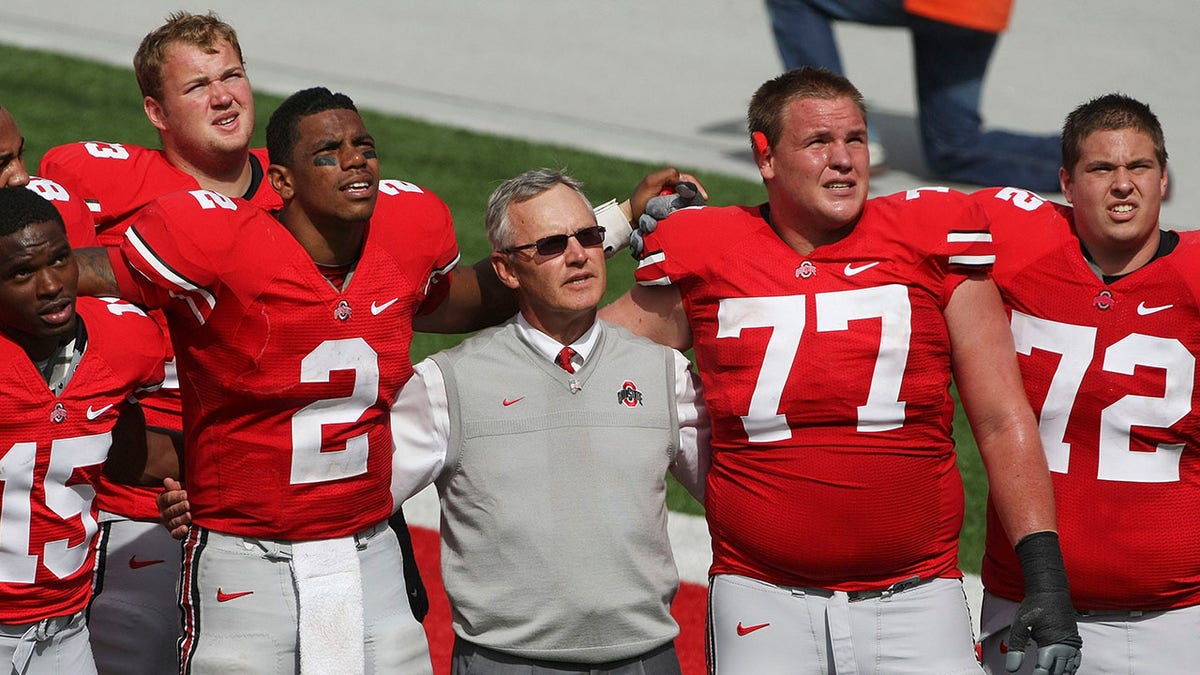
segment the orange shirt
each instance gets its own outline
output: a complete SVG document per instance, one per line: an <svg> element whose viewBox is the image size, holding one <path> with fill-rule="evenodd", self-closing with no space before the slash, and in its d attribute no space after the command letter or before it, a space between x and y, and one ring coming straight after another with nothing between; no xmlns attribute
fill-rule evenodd
<svg viewBox="0 0 1200 675"><path fill-rule="evenodd" d="M1011 12L1013 0L904 0L904 10L912 14L959 26L992 33L1000 33L1006 28Z"/></svg>

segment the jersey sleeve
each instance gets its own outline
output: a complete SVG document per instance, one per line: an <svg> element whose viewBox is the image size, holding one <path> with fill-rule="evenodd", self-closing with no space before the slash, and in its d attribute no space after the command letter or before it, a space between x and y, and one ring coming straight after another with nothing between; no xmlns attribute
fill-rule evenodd
<svg viewBox="0 0 1200 675"><path fill-rule="evenodd" d="M710 232L710 224L714 219L709 217L713 210L709 207L692 207L675 212L660 222L654 231L645 235L643 252L635 272L635 280L639 285L648 286L672 285L681 283L691 275L702 258L694 254L693 249L719 245L721 238L713 238L718 232Z"/></svg>
<svg viewBox="0 0 1200 675"><path fill-rule="evenodd" d="M162 308L170 302L184 302L199 324L203 324L216 305L220 265L236 241L238 224L259 211L243 200L234 200L206 189L172 194L157 200L145 209L127 231L120 247L120 257L132 273L118 276L122 284L122 294L131 298L141 298L147 307Z"/></svg>
<svg viewBox="0 0 1200 675"><path fill-rule="evenodd" d="M129 393L129 402L136 402L161 388L165 378L165 364L169 357L169 343L158 323L140 308L121 299L108 297L85 297L79 299L81 309L85 310L90 339L105 339L100 352L110 358L116 354L119 361L113 368L113 372L121 372L122 385Z"/></svg>
<svg viewBox="0 0 1200 675"><path fill-rule="evenodd" d="M124 230L140 210L156 198L177 191L194 189L200 187L193 177L170 164L161 152L139 146L95 141L85 141L51 148L43 158L39 169L42 176L58 182L84 201L93 215L98 237L102 245L117 245Z"/></svg>
<svg viewBox="0 0 1200 675"><path fill-rule="evenodd" d="M395 179L381 179L379 183L379 197L372 223L386 223L387 227L398 226L406 238L405 246L413 251L419 251L432 257L416 315L425 315L435 310L448 296L453 270L461 258L448 205L433 193L412 183Z"/></svg>
<svg viewBox="0 0 1200 675"><path fill-rule="evenodd" d="M118 143L88 141L67 144L51 148L43 157L39 166L39 174L60 184L84 201L97 224L103 224L120 216L123 209L116 204L124 200L115 196L127 193L125 177L133 161L130 149Z"/></svg>
<svg viewBox="0 0 1200 675"><path fill-rule="evenodd" d="M72 248L81 248L98 246L93 216L84 200L75 196L62 185L49 179L38 177L32 177L27 187L52 203L59 212L63 220L69 242Z"/></svg>
<svg viewBox="0 0 1200 675"><path fill-rule="evenodd" d="M1040 235L1057 234L1063 231L1063 224L1071 221L1071 208L1045 199L1028 190L1010 187L996 188L992 187L973 192L970 198L983 209L988 218L995 242L997 260L993 273L1002 288L1005 280L1020 272L1023 267L1031 262L1030 256L1042 255L1041 247L1029 245L1030 232Z"/></svg>
<svg viewBox="0 0 1200 675"><path fill-rule="evenodd" d="M917 208L901 210L901 225L907 238L925 237L933 266L937 268L936 275L941 278L941 301L943 307L948 302L954 291L967 277L991 274L996 257L988 214L968 195L945 188L921 188L907 191L903 196L906 201L916 204ZM899 194L886 199L900 198Z"/></svg>

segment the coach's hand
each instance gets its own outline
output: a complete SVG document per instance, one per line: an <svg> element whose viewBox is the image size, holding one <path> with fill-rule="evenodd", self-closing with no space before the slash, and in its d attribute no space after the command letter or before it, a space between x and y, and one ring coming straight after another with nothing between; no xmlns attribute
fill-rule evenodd
<svg viewBox="0 0 1200 675"><path fill-rule="evenodd" d="M1044 531L1028 535L1018 542L1015 550L1020 560L1025 581L1026 595L1019 607L1010 630L1005 668L1011 673L1019 670L1024 660L1027 643L1031 637L1038 645L1035 675L1071 675L1080 667L1082 640L1078 632L1074 609L1071 603L1067 579L1056 532Z"/></svg>

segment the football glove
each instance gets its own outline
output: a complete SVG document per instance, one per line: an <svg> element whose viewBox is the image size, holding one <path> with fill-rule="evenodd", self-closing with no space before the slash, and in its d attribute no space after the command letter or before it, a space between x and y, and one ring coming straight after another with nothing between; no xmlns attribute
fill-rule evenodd
<svg viewBox="0 0 1200 675"><path fill-rule="evenodd" d="M1010 632L1005 667L1010 673L1019 670L1025 658L1024 652L1030 637L1038 644L1037 659L1034 675L1072 675L1080 666L1082 641L1078 630L1057 534L1048 530L1027 535L1014 547L1021 563L1026 589L1025 598L1018 607Z"/></svg>
<svg viewBox="0 0 1200 675"><path fill-rule="evenodd" d="M684 181L674 185L674 191L651 198L647 203L643 213L638 220L637 227L631 234L629 242L631 253L635 259L641 259L644 247L644 236L651 233L657 228L658 222L664 219L677 210L688 207L705 205L705 201L697 186L689 181Z"/></svg>

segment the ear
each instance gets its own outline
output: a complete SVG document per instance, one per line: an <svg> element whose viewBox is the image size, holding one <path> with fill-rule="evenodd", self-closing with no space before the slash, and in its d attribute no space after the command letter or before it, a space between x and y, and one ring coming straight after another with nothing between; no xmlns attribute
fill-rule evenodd
<svg viewBox="0 0 1200 675"><path fill-rule="evenodd" d="M280 196L285 202L291 200L294 196L295 192L293 178L289 169L283 165L275 164L270 164L267 170L267 177L272 187Z"/></svg>
<svg viewBox="0 0 1200 675"><path fill-rule="evenodd" d="M514 290L518 289L520 284L515 268L509 255L498 252L493 252L490 257L493 268L500 281L506 286Z"/></svg>
<svg viewBox="0 0 1200 675"><path fill-rule="evenodd" d="M1160 181L1161 193L1163 196L1163 200L1165 201L1169 193L1168 168L1168 164L1163 163L1162 174Z"/></svg>
<svg viewBox="0 0 1200 675"><path fill-rule="evenodd" d="M756 131L751 134L754 161L760 170L760 174L764 180L769 179L774 177L773 163L773 152L763 132Z"/></svg>
<svg viewBox="0 0 1200 675"><path fill-rule="evenodd" d="M153 126L161 132L166 130L167 127L166 112L162 105L156 100L150 96L146 96L143 101L143 105L145 113Z"/></svg>
<svg viewBox="0 0 1200 675"><path fill-rule="evenodd" d="M1072 194L1071 176L1068 170L1064 167L1060 167L1059 173L1060 185L1065 198L1068 203L1073 203Z"/></svg>

